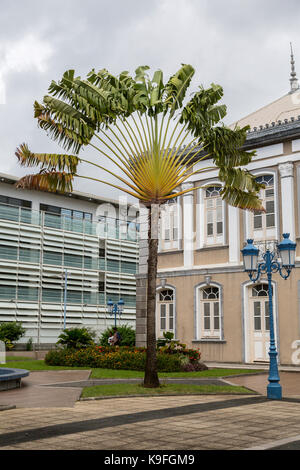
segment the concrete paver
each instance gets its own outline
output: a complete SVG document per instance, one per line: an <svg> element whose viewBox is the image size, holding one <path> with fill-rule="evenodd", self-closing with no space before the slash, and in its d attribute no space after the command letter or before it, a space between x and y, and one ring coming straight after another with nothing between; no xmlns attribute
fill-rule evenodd
<svg viewBox="0 0 300 470"><path fill-rule="evenodd" d="M248 397L236 396L189 396L167 397L162 396L104 400L89 402L78 402L71 408L35 408L33 417L26 408L7 410L0 413L0 450L20 449L110 450L167 450L242 449L274 445L283 439L299 438L300 425L288 427L287 423L291 416L300 424L300 400L271 401L259 396ZM55 432L42 434L46 427ZM278 420L278 415L282 416L284 420ZM273 426L277 417L277 426Z"/></svg>
<svg viewBox="0 0 300 470"><path fill-rule="evenodd" d="M29 376L23 379L21 383L21 388L4 391L0 394L1 405L14 405L18 407L30 408L43 407L63 407L74 406L75 402L80 398L81 389L77 387L69 387L65 388L61 387L49 387L43 386L49 384L86 380L90 377L91 370L62 370L60 371L31 371Z"/></svg>
<svg viewBox="0 0 300 470"><path fill-rule="evenodd" d="M88 380L91 371L82 370L78 371L55 371L33 372L23 382L21 389L0 392L1 404L17 406L13 409L7 409L0 412L0 450L46 449L53 450L165 450L179 450L248 449L286 448L300 448L300 374L283 370L280 374L284 399L279 401L267 400L265 396L267 383L268 373L257 375L233 377L225 379L232 383L245 386L261 394L254 396L224 396L224 395L133 397L88 401L78 401L81 388L55 385Z"/></svg>
<svg viewBox="0 0 300 470"><path fill-rule="evenodd" d="M227 380L233 384L243 386L250 389L255 391L265 396L267 392L268 378L268 373L263 374L235 377L231 377ZM282 371L280 374L280 383L282 387L282 393L283 397L300 397L300 373L296 372L292 372Z"/></svg>

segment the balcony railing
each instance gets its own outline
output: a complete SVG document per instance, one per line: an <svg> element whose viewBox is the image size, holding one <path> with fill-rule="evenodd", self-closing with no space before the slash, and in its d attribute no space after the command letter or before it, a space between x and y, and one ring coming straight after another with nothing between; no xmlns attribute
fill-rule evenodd
<svg viewBox="0 0 300 470"><path fill-rule="evenodd" d="M106 217L96 222L92 222L88 220L80 219L41 211L37 211L22 207L13 206L1 203L0 206L0 219L21 223L43 226L55 229L92 235L99 236L99 238L109 238L121 240L127 240L136 242L138 240L139 224L132 222L128 222Z"/></svg>
<svg viewBox="0 0 300 470"><path fill-rule="evenodd" d="M10 247L0 243L0 259L6 260L27 262L33 264L40 264L41 261L44 265L61 266L69 268L75 267L84 270L91 270L104 271L116 273L132 274L136 274L137 270L137 262L133 261L132 262L117 260L113 260L102 258L79 255L75 255L61 252L62 253L44 250L42 258L39 249L27 249L16 246Z"/></svg>
<svg viewBox="0 0 300 470"><path fill-rule="evenodd" d="M107 307L107 302L109 298L116 303L122 298L124 301L125 307L130 308L136 308L136 300L135 295L131 295L113 294L101 292L74 291L68 290L67 295L67 305L74 304L72 305L90 306L88 305ZM39 303L39 289L37 288L27 289L29 290L9 286L0 287L0 301L4 301L12 303L23 302ZM43 303L50 303L64 305L64 289L46 289L42 288L40 301Z"/></svg>

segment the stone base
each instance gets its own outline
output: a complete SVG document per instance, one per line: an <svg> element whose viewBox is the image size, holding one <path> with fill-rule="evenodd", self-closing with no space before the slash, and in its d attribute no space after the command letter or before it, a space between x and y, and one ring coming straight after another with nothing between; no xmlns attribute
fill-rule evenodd
<svg viewBox="0 0 300 470"><path fill-rule="evenodd" d="M0 381L0 391L8 390L18 388L22 387L21 386L21 378L17 379Z"/></svg>

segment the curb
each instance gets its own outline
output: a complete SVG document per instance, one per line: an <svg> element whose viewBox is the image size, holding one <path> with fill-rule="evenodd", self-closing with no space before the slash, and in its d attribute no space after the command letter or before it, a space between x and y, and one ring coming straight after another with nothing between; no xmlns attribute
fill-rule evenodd
<svg viewBox="0 0 300 470"><path fill-rule="evenodd" d="M265 375L269 373L268 371L262 371L260 372L254 372L237 374L229 375L225 375L219 378L225 379L228 378L240 377L244 377L260 375Z"/></svg>
<svg viewBox="0 0 300 470"><path fill-rule="evenodd" d="M176 396L181 397L190 397L213 396L260 396L260 394L256 392L250 393L243 393L241 392L237 393L233 393L228 392L224 393L208 393L204 394L200 393L196 394L188 394L184 393L180 394L145 394L123 395L103 396L79 398L78 402L85 401L92 401L109 399L130 398L135 398L139 397L143 398L152 397L172 397Z"/></svg>

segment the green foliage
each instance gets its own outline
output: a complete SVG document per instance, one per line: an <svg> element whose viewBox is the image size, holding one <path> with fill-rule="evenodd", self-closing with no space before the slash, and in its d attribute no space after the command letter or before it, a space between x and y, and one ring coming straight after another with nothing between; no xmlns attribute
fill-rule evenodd
<svg viewBox="0 0 300 470"><path fill-rule="evenodd" d="M118 332L119 332L121 336L121 341L120 345L123 346L135 346L135 330L131 327L127 325L122 325L118 326ZM102 334L99 340L99 344L102 346L107 346L108 344L108 339L113 333L112 328L107 328Z"/></svg>
<svg viewBox="0 0 300 470"><path fill-rule="evenodd" d="M206 370L208 369L206 365L200 362L201 353L197 350L193 349L188 349L185 344L173 339L175 335L171 332L164 332L163 334L164 338L160 338L157 342L157 348L158 352L171 355L179 355L181 358L182 370L186 372L190 372Z"/></svg>
<svg viewBox="0 0 300 470"><path fill-rule="evenodd" d="M21 323L17 322L2 322L4 323L0 323L0 340L4 342L6 346L6 349L11 349L15 346L14 345L20 338L24 336L26 330L23 328Z"/></svg>
<svg viewBox="0 0 300 470"><path fill-rule="evenodd" d="M222 196L229 204L248 209L263 210L258 195L260 187L249 172L240 168L251 162L254 152L242 150L248 127L231 129L225 126L222 120L226 115L226 106L219 103L223 96L223 88L214 82L207 88L201 86L186 99L195 70L191 64L181 64L180 68L164 82L162 70L157 70L149 77L149 66L139 66L132 78L126 70L115 76L105 69L97 72L93 69L84 80L76 75L74 70L67 70L59 81L52 81L42 103L34 102L34 115L40 128L46 131L47 135L68 151L72 150L74 154L36 154L31 152L26 144L20 145L16 152L20 165L27 167L39 166L39 173L22 177L17 187L47 190L71 191L74 177L82 177L106 184L132 195L146 204L162 203L181 194L178 190L182 183L194 174L205 170L190 171L190 166L205 156L211 156L220 180L224 183ZM95 163L77 156L82 146L89 145L101 153L102 161ZM89 177L78 174L77 169L80 162L92 165L96 175ZM113 176L121 182L121 186L108 182L106 178L97 179L97 169ZM113 172L106 166L107 159L117 167ZM175 128L171 131L171 121L175 121ZM183 144L189 151L182 151ZM182 166L183 159L186 165Z"/></svg>
<svg viewBox="0 0 300 470"><path fill-rule="evenodd" d="M96 346L77 350L73 349L53 350L48 352L45 358L45 364L55 366L82 367L131 370L144 371L146 363L146 349L142 348L124 347L109 347ZM182 363L180 355L172 355L161 353L157 353L157 361L158 371L163 372L179 372L182 367Z"/></svg>
<svg viewBox="0 0 300 470"><path fill-rule="evenodd" d="M29 338L26 344L26 351L32 351L33 349L33 342L32 338Z"/></svg>
<svg viewBox="0 0 300 470"><path fill-rule="evenodd" d="M21 145L15 153L22 167L38 166L38 173L24 176L17 184L18 188L48 191L72 192L74 178L83 178L105 184L131 195L150 208L150 221L153 207L165 204L168 200L197 189L197 186L183 190L182 183L201 172L206 172L208 168L217 170L219 180L224 183L221 195L226 202L239 208L264 211L258 192L261 187L243 166L249 163L254 153L243 150L243 145L246 139L248 127L232 129L226 127L222 121L226 114L226 106L219 103L223 95L222 87L213 83L206 89L200 85L198 92L188 95L188 89L195 71L191 65L183 63L178 71L164 82L162 70L156 70L151 78L148 73L150 67L143 65L136 69L134 78L125 70L116 77L104 68L97 72L93 69L84 80L76 75L74 70L67 70L59 82L52 82L42 103L34 103L34 114L39 126L52 139L73 155L59 154L32 153L26 144ZM90 146L101 154L99 161L90 161L78 156L82 146ZM156 277L157 250L153 244L153 249L149 251L149 279ZM155 368L155 343L149 341L147 371ZM169 353L189 355L183 346L170 343L164 346ZM148 326L148 338L154 336L155 312L153 307L147 314L150 320ZM79 162L93 166L93 176L85 176L78 172ZM210 166L197 169L194 165L205 158ZM148 298L154 301L156 292L148 283ZM153 370L149 377L151 382L157 373ZM111 176L117 179L116 184L108 181ZM112 170L110 163L116 165ZM104 177L108 172L109 178Z"/></svg>
<svg viewBox="0 0 300 470"><path fill-rule="evenodd" d="M66 329L60 334L59 339L56 344L61 345L68 349L75 349L86 348L94 344L95 333L88 328L83 327L81 328L74 328Z"/></svg>
<svg viewBox="0 0 300 470"><path fill-rule="evenodd" d="M82 367L131 370L144 371L146 363L146 349L142 348L123 346L94 346L80 349L58 349L49 351L45 358L45 364L53 366ZM177 350L163 347L157 351L157 366L159 372L178 372L186 370L190 371L207 369L205 365L200 365L199 360L200 354L197 350L182 348ZM186 367L191 363L193 366Z"/></svg>
<svg viewBox="0 0 300 470"><path fill-rule="evenodd" d="M170 332L163 332L163 338L159 338L157 341L157 346L158 348L164 346L172 342L170 341L172 341L174 337L174 333ZM178 344L178 341L177 342Z"/></svg>

